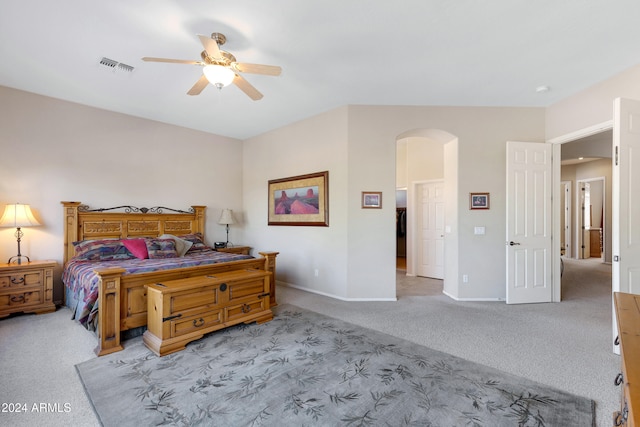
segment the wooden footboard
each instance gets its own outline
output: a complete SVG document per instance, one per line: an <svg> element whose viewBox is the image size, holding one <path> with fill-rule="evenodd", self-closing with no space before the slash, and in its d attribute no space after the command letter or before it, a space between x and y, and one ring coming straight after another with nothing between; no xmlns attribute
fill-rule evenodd
<svg viewBox="0 0 640 427"><path fill-rule="evenodd" d="M98 332L99 343L94 352L99 356L123 350L120 340L120 331L147 325L147 306L145 285L159 282L222 272L249 269L269 270L275 278L275 272L277 252L260 252L261 258L227 262L222 263L154 272L128 275L122 275L126 270L119 268L109 268L95 271L100 277L99 287ZM270 295L271 307L276 305L275 279L270 280Z"/></svg>

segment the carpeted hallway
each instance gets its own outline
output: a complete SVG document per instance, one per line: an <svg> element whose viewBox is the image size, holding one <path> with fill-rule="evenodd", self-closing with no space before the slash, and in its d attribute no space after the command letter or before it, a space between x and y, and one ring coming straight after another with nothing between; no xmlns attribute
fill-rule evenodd
<svg viewBox="0 0 640 427"><path fill-rule="evenodd" d="M279 286L279 302L291 304L396 336L442 351L596 400L598 426L611 426L611 413L616 410L619 391L612 382L619 369L619 357L612 353L611 326L610 266L593 259L585 261L566 260L563 281L563 303L508 306L501 302L457 302L441 294L441 282L418 278L399 277L397 302L346 302ZM0 400L4 403L26 403L27 413L0 413L0 425L29 426L94 426L97 422L73 365L94 357L95 337L72 321L68 309L61 309L52 314L16 316L0 320L0 373L3 385L0 389ZM32 409L34 403L49 403L49 411L35 413Z"/></svg>

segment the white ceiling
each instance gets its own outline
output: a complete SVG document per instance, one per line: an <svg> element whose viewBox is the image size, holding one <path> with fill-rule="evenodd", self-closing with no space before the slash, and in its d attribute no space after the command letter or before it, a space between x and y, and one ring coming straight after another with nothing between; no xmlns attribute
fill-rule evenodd
<svg viewBox="0 0 640 427"><path fill-rule="evenodd" d="M224 0L113 0L1 0L0 5L0 85L239 139L243 139L346 104L382 105L547 106L639 63L640 0L408 0L396 1L364 0ZM185 95L202 73L199 66L142 62L143 56L198 60L202 47L196 35L220 32L228 36L224 49L234 54L239 62L279 65L284 69L280 77L243 74L265 97L254 102L233 85L220 91L209 85L199 97ZM113 71L98 64L102 56L135 67L132 73ZM546 93L537 93L535 89L544 84L552 89Z"/></svg>

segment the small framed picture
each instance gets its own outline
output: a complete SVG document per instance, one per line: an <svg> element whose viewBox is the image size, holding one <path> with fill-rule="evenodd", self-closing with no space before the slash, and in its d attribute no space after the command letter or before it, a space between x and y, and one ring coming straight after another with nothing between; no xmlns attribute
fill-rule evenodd
<svg viewBox="0 0 640 427"><path fill-rule="evenodd" d="M366 208L379 209L382 207L382 192L362 191L362 208Z"/></svg>
<svg viewBox="0 0 640 427"><path fill-rule="evenodd" d="M470 193L469 201L470 205L469 209L474 210L479 210L484 209L486 210L490 208L490 193Z"/></svg>

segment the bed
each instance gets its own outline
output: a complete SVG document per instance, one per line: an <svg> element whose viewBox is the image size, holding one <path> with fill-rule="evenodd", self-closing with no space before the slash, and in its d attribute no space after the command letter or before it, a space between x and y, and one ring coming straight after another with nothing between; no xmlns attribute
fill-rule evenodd
<svg viewBox="0 0 640 427"><path fill-rule="evenodd" d="M121 339L122 332L146 326L147 322L146 284L235 270L256 269L270 271L274 279L278 252L260 252L258 258L239 254L218 252L192 239L198 235L204 243L205 217L205 206L192 206L189 212L162 207L140 208L129 206L94 209L80 203L63 201L64 213L64 257L63 281L65 288L65 302L74 312L77 319L89 329L95 329L98 336L98 344L94 352L99 356L122 350ZM140 259L132 255L137 248L128 251L126 256L119 251L113 256L89 257L76 256L77 248L97 241L139 243L142 239L168 246L154 247L154 259ZM165 255L171 250L176 250L179 240L193 240L191 249L181 257ZM275 280L270 280L270 307L277 305L275 294ZM166 236L178 236L173 247L168 245Z"/></svg>

